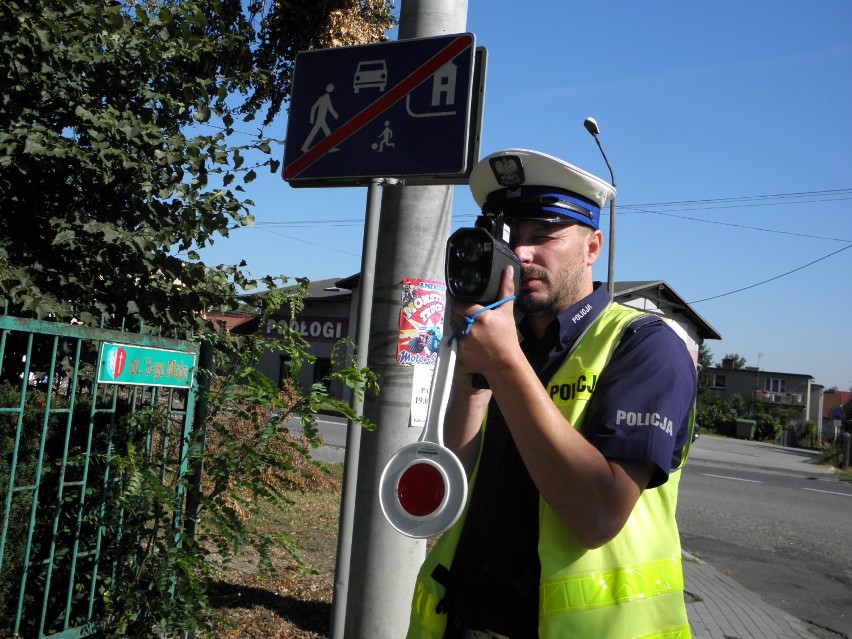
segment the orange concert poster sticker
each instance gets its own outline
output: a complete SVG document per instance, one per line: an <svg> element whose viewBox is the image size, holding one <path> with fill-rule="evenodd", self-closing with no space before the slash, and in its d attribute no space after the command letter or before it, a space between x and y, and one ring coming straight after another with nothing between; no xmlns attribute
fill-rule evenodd
<svg viewBox="0 0 852 639"><path fill-rule="evenodd" d="M437 359L437 352L441 342L446 302L446 285L442 282L417 279L404 279L402 287L397 360L400 365L414 365L419 364L434 365Z"/></svg>

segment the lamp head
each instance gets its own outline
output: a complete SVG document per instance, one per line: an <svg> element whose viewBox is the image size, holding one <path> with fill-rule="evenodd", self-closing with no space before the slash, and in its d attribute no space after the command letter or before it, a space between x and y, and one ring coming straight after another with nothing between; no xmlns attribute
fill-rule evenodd
<svg viewBox="0 0 852 639"><path fill-rule="evenodd" d="M591 135L596 136L600 134L600 130L596 121L593 117L588 117L584 122L584 126Z"/></svg>

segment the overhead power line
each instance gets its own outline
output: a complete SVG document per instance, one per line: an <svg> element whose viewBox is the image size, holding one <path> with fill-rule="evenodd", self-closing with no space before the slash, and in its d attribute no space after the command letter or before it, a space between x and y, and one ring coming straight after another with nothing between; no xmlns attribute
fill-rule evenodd
<svg viewBox="0 0 852 639"><path fill-rule="evenodd" d="M662 210L648 210L654 208L673 207L686 208L686 210L699 210L698 205L705 209L716 209L814 203L822 204L837 201L852 199L852 188L724 198L714 198L630 205L626 204L621 206L621 211L658 215L683 219L690 221L728 226L769 233L781 234L812 239L843 242L846 246L796 268L756 283L727 292L693 301L687 304L695 304L712 300L742 292L782 278L825 260L852 247L852 240L848 239L819 236L693 217ZM264 228L272 226L279 227L348 226L363 224L363 218L348 218L325 220L313 218L278 222L259 222L255 225L261 230L296 241L350 255L357 256L356 254L315 243ZM477 213L463 213L455 218L474 218Z"/></svg>
<svg viewBox="0 0 852 639"><path fill-rule="evenodd" d="M280 236L295 241L325 249L351 256L360 257L360 253L354 253L333 248L327 245L312 242L278 232L263 228L259 230L262 230L268 233ZM247 229L252 227L243 227Z"/></svg>
<svg viewBox="0 0 852 639"><path fill-rule="evenodd" d="M345 218L343 219L326 219L320 220L314 219L310 219L276 222L268 222L256 223L256 226L277 226L296 227L333 226L346 226L363 225L364 218Z"/></svg>
<svg viewBox="0 0 852 639"><path fill-rule="evenodd" d="M705 223L759 231L763 232L781 234L812 239L827 240L852 244L852 240L848 239L819 236L807 234L752 226L715 220L710 220L675 214L662 211L640 211L646 213Z"/></svg>
<svg viewBox="0 0 852 639"><path fill-rule="evenodd" d="M669 206L675 206L679 207L700 204L742 202L771 199L781 199L817 196L823 197L837 195L852 195L852 188L845 188L841 189L836 189L772 194L718 198L710 198L691 200L674 201L658 203L637 204L631 205L630 204L620 205L619 208L643 208Z"/></svg>
<svg viewBox="0 0 852 639"><path fill-rule="evenodd" d="M801 270L835 255L852 247L852 243L844 247L801 266L781 274L753 284L748 286L724 293L694 301L687 303L691 305L727 296L757 287L761 285L781 278Z"/></svg>
<svg viewBox="0 0 852 639"><path fill-rule="evenodd" d="M721 198L713 198L641 204L620 204L619 209L624 214L636 213L666 215L698 222L710 223L766 232L782 233L812 238L844 242L852 242L852 240L837 238L826 238L735 224L714 220L707 220L678 215L672 212L660 211L648 209L676 207L689 210L726 209L745 207L772 206L812 203L822 203L852 199L852 188L841 189ZM341 226L355 226L363 224L363 218L348 218L325 220L314 218L307 219L287 220L272 222L257 222L257 227L275 226L298 227L312 227L322 225ZM475 218L478 212L456 214L453 218L466 220ZM609 214L603 210L602 215ZM699 207L699 205L714 205ZM837 197L846 195L850 197ZM812 198L807 200L800 198Z"/></svg>

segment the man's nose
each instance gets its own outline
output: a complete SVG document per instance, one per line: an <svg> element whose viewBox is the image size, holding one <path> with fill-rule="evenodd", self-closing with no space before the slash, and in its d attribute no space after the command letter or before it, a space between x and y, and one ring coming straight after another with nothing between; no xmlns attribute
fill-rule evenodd
<svg viewBox="0 0 852 639"><path fill-rule="evenodd" d="M516 256L523 265L532 261L533 250L531 246L523 243L524 242L519 242L512 248Z"/></svg>

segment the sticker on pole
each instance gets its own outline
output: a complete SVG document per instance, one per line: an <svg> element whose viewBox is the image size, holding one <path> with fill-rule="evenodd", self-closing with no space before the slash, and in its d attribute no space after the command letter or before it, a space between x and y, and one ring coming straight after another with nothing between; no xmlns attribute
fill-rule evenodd
<svg viewBox="0 0 852 639"><path fill-rule="evenodd" d="M431 381L434 375L434 366L413 366L411 406L409 427L415 428L424 429L428 415L428 407Z"/></svg>
<svg viewBox="0 0 852 639"><path fill-rule="evenodd" d="M442 282L411 278L403 280L399 321L399 333L397 349L397 362L401 365L435 365L443 337L442 332L446 303L446 285Z"/></svg>

